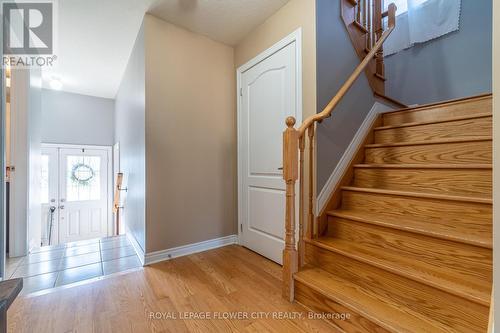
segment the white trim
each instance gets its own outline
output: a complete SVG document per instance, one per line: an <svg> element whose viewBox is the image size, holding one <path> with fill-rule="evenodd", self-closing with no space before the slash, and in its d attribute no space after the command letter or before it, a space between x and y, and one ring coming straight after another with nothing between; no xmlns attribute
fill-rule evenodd
<svg viewBox="0 0 500 333"><path fill-rule="evenodd" d="M130 230L127 225L126 228L126 236L132 245L132 246L143 266L145 265L145 253L144 251L138 242L130 231Z"/></svg>
<svg viewBox="0 0 500 333"><path fill-rule="evenodd" d="M237 88L236 92L237 100L237 148L238 196L238 219L237 224L238 236L238 243L241 243L241 225L243 220L242 215L242 205L241 201L243 190L242 185L243 181L241 172L242 168L240 155L242 150L240 134L241 132L241 108L242 110L240 93L241 89L241 78L243 73L279 51L295 41L296 45L296 102L297 110L296 121L297 125L302 123L303 109L302 97L303 93L302 85L302 28L300 27L284 38L237 69ZM299 205L297 203L297 212Z"/></svg>
<svg viewBox="0 0 500 333"><path fill-rule="evenodd" d="M95 149L100 150L98 149L105 150L111 150L112 146L104 145L89 145L69 144L48 143L42 143L41 145L42 147L51 148L73 149Z"/></svg>
<svg viewBox="0 0 500 333"><path fill-rule="evenodd" d="M186 245L164 250L148 253L146 253L145 257L145 261L144 265L148 265L159 262L168 260L179 257L185 256L191 254L205 251L222 247L235 244L238 244L238 235L231 235L225 237L204 241L197 243Z"/></svg>
<svg viewBox="0 0 500 333"><path fill-rule="evenodd" d="M334 191L355 155L361 147L365 138L372 126L378 115L387 112L393 111L394 109L386 105L376 101L367 115L335 168L319 194L316 201L316 216L326 207L333 191Z"/></svg>
<svg viewBox="0 0 500 333"><path fill-rule="evenodd" d="M112 147L112 154L111 158L112 168L113 169L112 174L112 189L111 193L113 205L115 198L115 194L117 175L121 172L120 165L120 145L117 141ZM118 235L118 232L116 224L116 220L117 216L116 213L112 212L112 230L114 235ZM124 223L123 215L120 215L120 225L122 228L125 224ZM122 232L123 235L123 229Z"/></svg>
<svg viewBox="0 0 500 333"><path fill-rule="evenodd" d="M29 71L13 70L11 78L10 99L11 130L10 133L10 159L9 163L16 167L16 172L11 175L10 183L9 206L10 215L9 218L9 233L5 236L9 238L9 256L13 257L26 256L29 250L29 219L28 215L29 205L29 172L28 125L29 79Z"/></svg>
<svg viewBox="0 0 500 333"><path fill-rule="evenodd" d="M302 28L298 28L287 36L281 40L246 63L238 68L237 71L240 74L248 70L269 57L293 42L296 42L298 46L302 46ZM297 59L301 59L301 47L297 47ZM301 70L300 73L301 76Z"/></svg>

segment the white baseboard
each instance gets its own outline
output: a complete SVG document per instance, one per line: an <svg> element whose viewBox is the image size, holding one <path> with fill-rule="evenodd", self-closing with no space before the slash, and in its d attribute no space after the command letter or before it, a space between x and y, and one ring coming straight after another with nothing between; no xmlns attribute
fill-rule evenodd
<svg viewBox="0 0 500 333"><path fill-rule="evenodd" d="M331 195L337 186L346 170L349 166L352 160L362 144L368 132L379 114L392 111L395 109L379 102L375 102L373 106L365 118L363 122L337 165L319 194L316 201L316 215L318 215L327 205Z"/></svg>
<svg viewBox="0 0 500 333"><path fill-rule="evenodd" d="M135 238L130 231L130 230L127 226L126 229L126 235L133 247L137 255L143 266L145 265L145 255L144 251L138 242Z"/></svg>
<svg viewBox="0 0 500 333"><path fill-rule="evenodd" d="M145 257L145 261L144 265L148 265L178 257L185 256L191 254L205 251L213 249L238 243L238 235L231 235L225 237L204 241L198 243L190 244L169 249L148 253L146 253Z"/></svg>

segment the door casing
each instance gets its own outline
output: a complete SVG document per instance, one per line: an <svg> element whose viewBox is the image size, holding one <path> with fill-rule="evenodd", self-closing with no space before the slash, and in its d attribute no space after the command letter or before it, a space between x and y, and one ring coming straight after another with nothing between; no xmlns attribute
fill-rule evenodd
<svg viewBox="0 0 500 333"><path fill-rule="evenodd" d="M303 92L302 87L302 28L299 28L237 69L237 132L238 161L237 165L238 175L238 237L239 243L242 244L243 214L243 206L242 202L244 187L243 189L242 160L241 156L244 148L240 135L243 126L242 115L241 90L242 88L242 77L243 73L276 53L287 46L295 42L296 46L296 86L296 93L295 91L297 109L296 124L301 124L303 112L302 96ZM296 216L298 216L299 198L297 194L296 199ZM296 236L298 236L298 224L296 227ZM298 193L298 181L296 187L296 193ZM285 126L285 119L283 119L283 126ZM283 220L283 231L285 227Z"/></svg>
<svg viewBox="0 0 500 333"><path fill-rule="evenodd" d="M115 233L113 219L112 205L113 203L113 177L112 172L113 168L112 155L112 151L113 151L111 146L87 145L61 144L49 143L42 143L42 149L48 148L71 149L85 149L90 150L94 149L106 151L107 157L107 166L106 171L108 175L107 184L107 235L114 235ZM59 160L56 167L59 168ZM59 236L56 236L57 240L59 241Z"/></svg>

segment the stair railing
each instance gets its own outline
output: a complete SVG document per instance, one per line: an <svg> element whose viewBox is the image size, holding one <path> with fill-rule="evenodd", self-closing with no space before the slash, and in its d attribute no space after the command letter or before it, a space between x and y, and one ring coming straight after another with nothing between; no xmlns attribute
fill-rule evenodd
<svg viewBox="0 0 500 333"><path fill-rule="evenodd" d="M375 44L381 37L384 31L383 24L383 19L389 15L389 10L382 12L383 0L350 0L355 7L355 19L354 24L358 25L362 30L366 31L366 44L365 49L367 53L373 48ZM383 47L381 46L375 54L376 64L376 75L383 77L385 73L383 57Z"/></svg>
<svg viewBox="0 0 500 333"><path fill-rule="evenodd" d="M386 12L382 13L381 0L374 0L373 16L370 20L373 24L375 29L383 26L382 20L386 17L388 18L388 28L380 33L376 29L371 36L375 37L374 43L367 55L354 71L323 111L308 118L297 128L295 128L296 121L294 117L287 117L286 122L286 129L283 134L283 177L286 183L285 234L285 247L283 251L283 296L293 302L294 297L294 275L305 262L305 238L312 239L317 236L315 228L317 221L314 212L313 177L314 163L313 151L314 145L316 124L331 116L332 112L372 59L381 53L382 46L395 27L396 13L397 7L392 2ZM309 187L307 221L307 226L305 226L304 219L305 196L304 189L305 180L304 164L306 140L306 133L309 141L309 168L308 181ZM296 247L296 212L295 208L296 198L295 188L297 180L299 180L299 230L298 251ZM358 7L363 1L366 5L368 0L358 0Z"/></svg>

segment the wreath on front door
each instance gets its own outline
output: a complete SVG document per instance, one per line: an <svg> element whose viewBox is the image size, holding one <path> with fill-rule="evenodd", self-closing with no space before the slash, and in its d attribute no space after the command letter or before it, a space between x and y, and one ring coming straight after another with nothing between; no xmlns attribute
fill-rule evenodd
<svg viewBox="0 0 500 333"><path fill-rule="evenodd" d="M71 173L71 180L76 183L83 186L89 186L94 178L95 174L94 170L88 165L83 163L78 163L73 166Z"/></svg>

